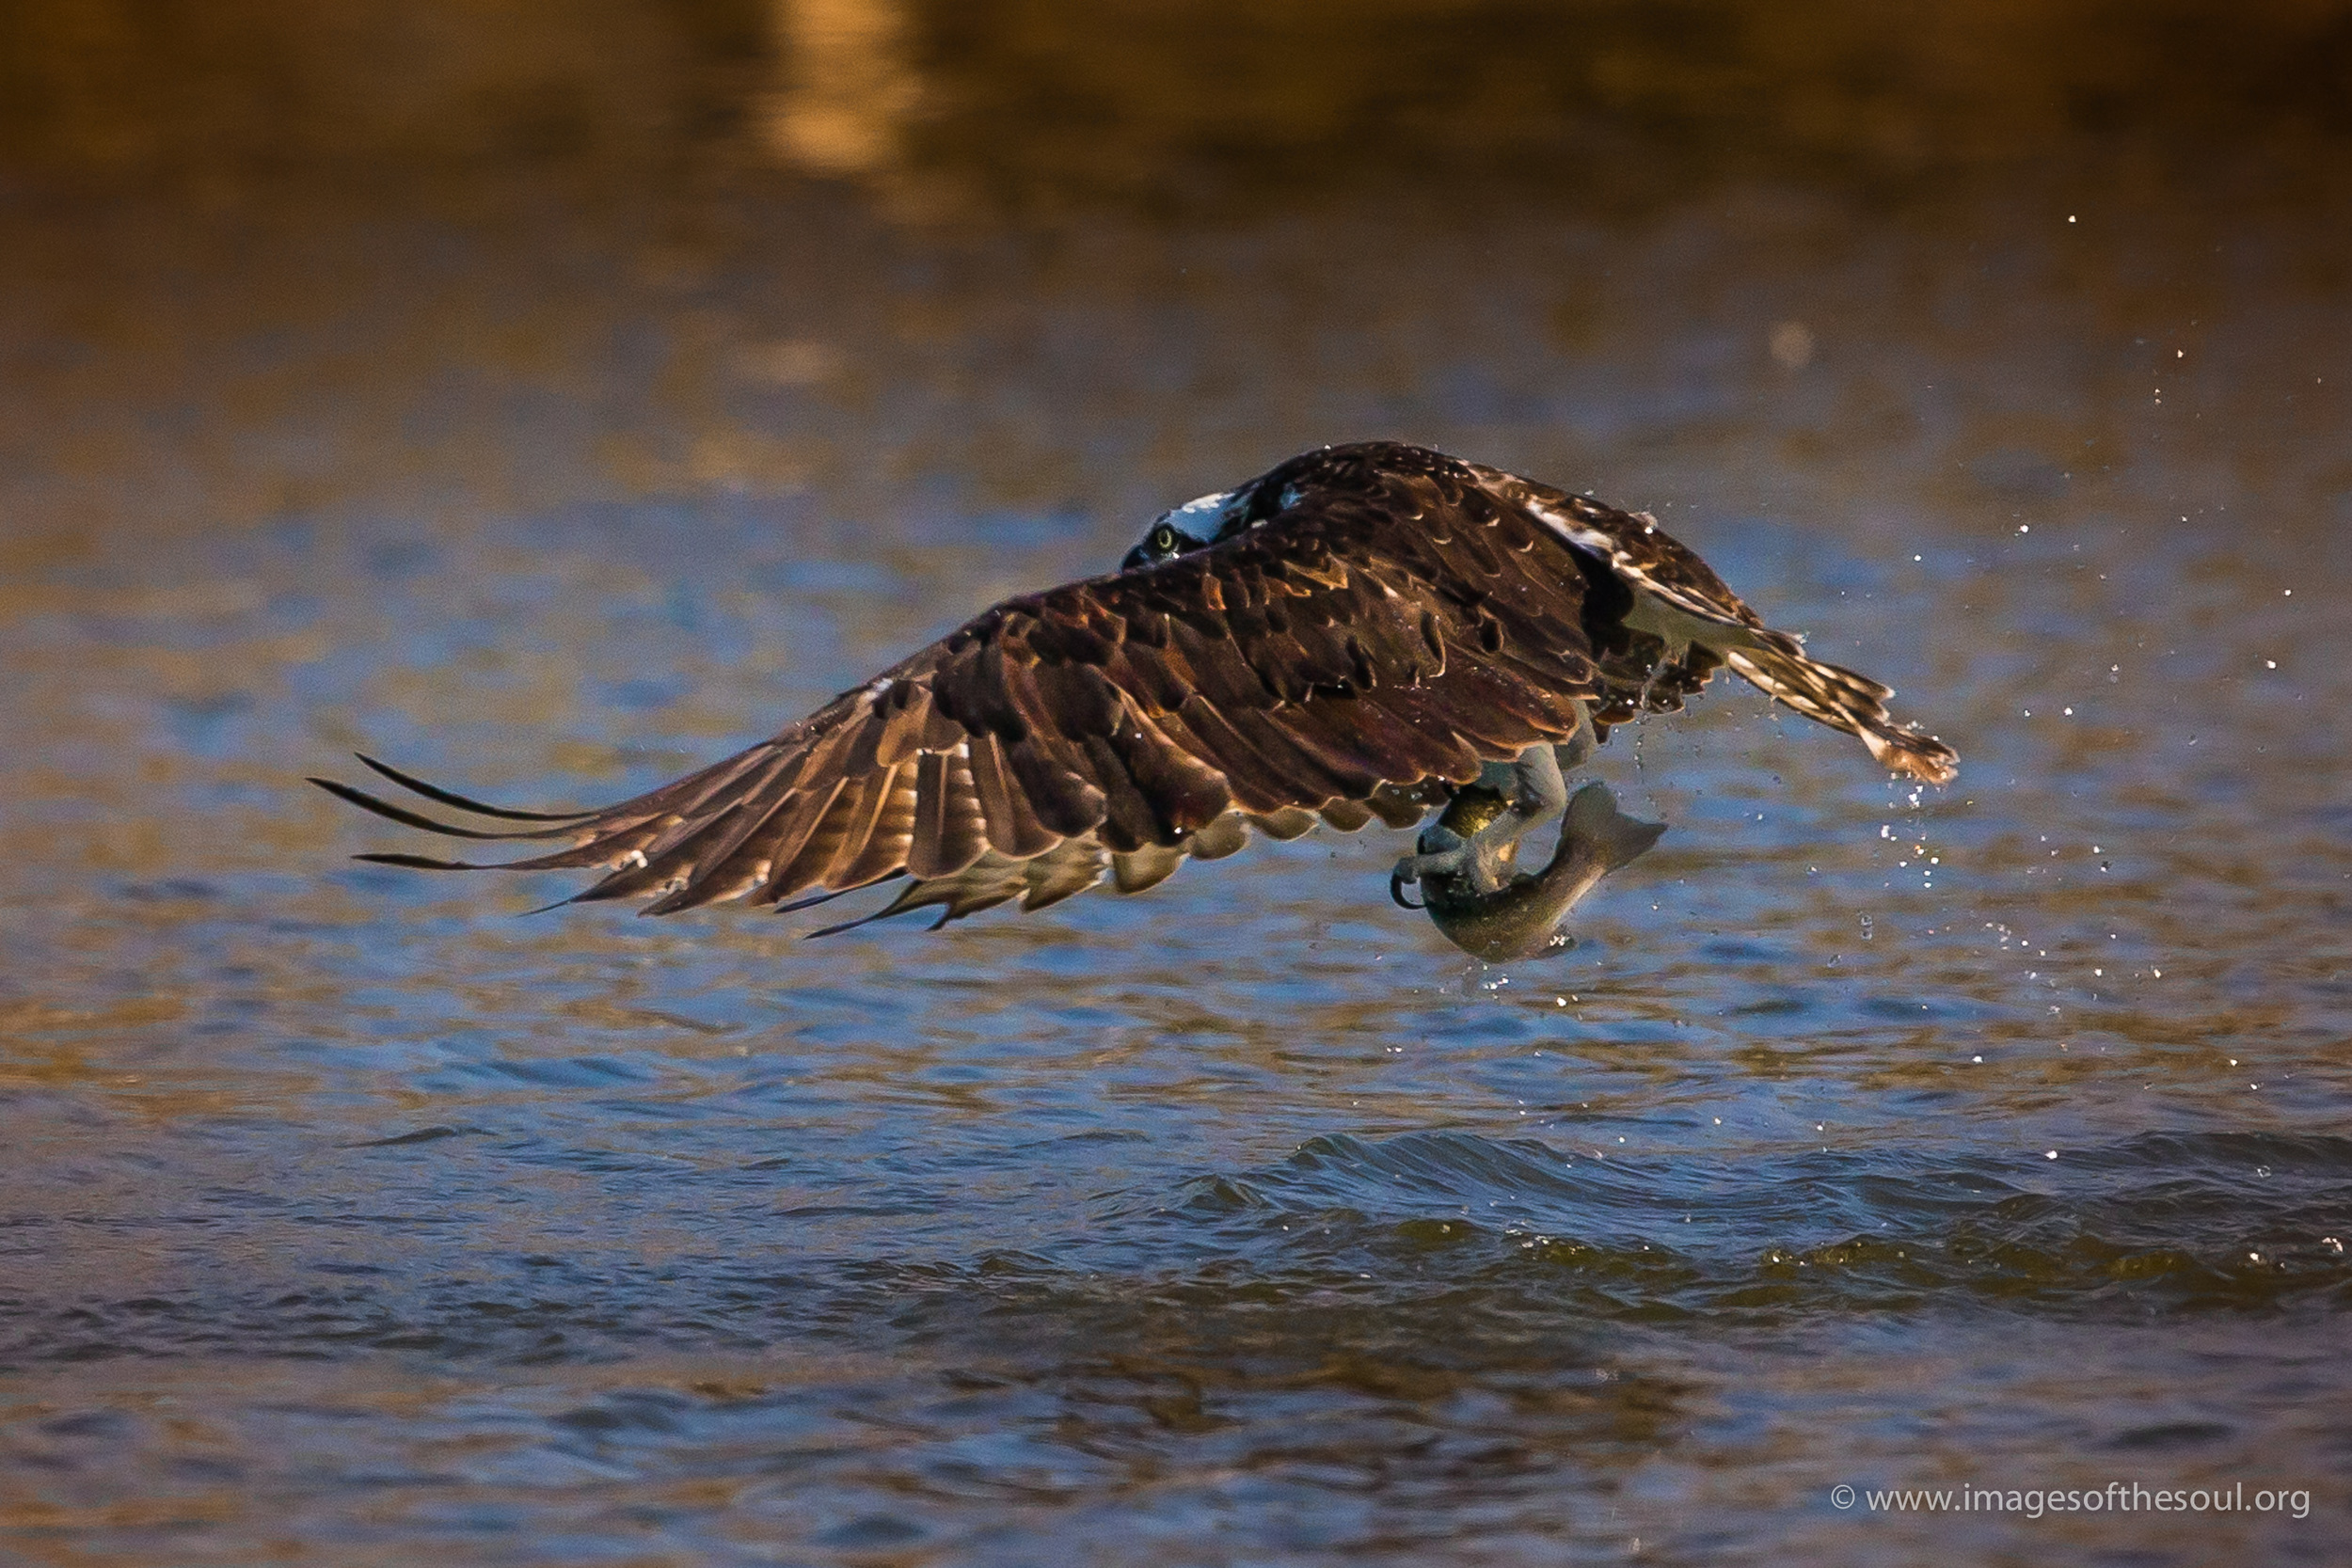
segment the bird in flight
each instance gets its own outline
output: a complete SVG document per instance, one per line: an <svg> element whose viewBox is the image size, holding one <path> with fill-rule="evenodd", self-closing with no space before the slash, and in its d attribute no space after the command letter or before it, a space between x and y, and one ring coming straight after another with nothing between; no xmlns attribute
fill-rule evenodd
<svg viewBox="0 0 2352 1568"><path fill-rule="evenodd" d="M312 783L382 817L454 838L547 842L547 851L489 863L377 852L359 860L425 869L602 870L571 902L642 898L649 915L732 900L793 909L903 878L884 908L826 932L922 908L938 910L937 926L1012 900L1034 911L1103 882L1139 893L1183 866L1232 854L1256 832L1281 840L1314 828L1409 827L1473 784L1504 802L1468 835L1431 830L1391 871L1391 895L1426 878L1460 895L1499 894L1519 839L1567 810L1565 778L1616 724L1674 710L1724 667L1807 718L1856 736L1889 771L1942 784L1957 768L1952 749L1888 718L1885 686L1805 655L1798 638L1772 628L1655 519L1410 444L1373 442L1319 449L1162 515L1116 572L1008 599L755 746L631 799L590 812L529 812L486 805L361 757L381 777L467 819L452 824L326 778Z"/></svg>

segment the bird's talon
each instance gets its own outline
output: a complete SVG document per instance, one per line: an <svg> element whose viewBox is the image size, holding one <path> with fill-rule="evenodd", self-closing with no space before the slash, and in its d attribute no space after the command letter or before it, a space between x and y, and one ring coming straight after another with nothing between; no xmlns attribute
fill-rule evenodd
<svg viewBox="0 0 2352 1568"><path fill-rule="evenodd" d="M1409 902L1404 897L1403 889L1407 880L1418 882L1418 876L1408 877L1401 865L1392 871L1391 882L1391 895L1393 902L1401 908L1417 911L1425 908L1425 904Z"/></svg>

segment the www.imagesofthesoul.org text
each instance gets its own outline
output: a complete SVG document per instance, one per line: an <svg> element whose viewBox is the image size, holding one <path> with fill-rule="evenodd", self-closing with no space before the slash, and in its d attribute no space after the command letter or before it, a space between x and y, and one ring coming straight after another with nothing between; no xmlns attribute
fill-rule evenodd
<svg viewBox="0 0 2352 1568"><path fill-rule="evenodd" d="M1853 1510L1858 1503L1868 1513L2008 1513L2039 1518L2050 1513L2280 1513L2303 1520L2311 1513L2312 1496L2309 1488L2247 1488L2242 1482L2196 1487L2150 1487L2137 1482L2112 1481L2102 1489L1958 1487L1942 1489L1856 1489L1844 1483L1832 1488L1830 1500L1839 1511Z"/></svg>

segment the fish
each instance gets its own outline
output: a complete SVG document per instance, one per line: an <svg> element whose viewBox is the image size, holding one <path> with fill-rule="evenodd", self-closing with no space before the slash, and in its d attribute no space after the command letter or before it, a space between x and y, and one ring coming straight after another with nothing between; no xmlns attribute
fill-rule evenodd
<svg viewBox="0 0 2352 1568"><path fill-rule="evenodd" d="M1567 913L1607 876L1651 849L1667 827L1624 816L1607 785L1597 782L1586 784L1570 800L1551 859L1539 872L1518 872L1495 893L1478 893L1467 874L1427 875L1421 879L1423 906L1439 931L1458 947L1487 963L1549 956L1574 944L1560 926ZM1508 804L1502 793L1475 784L1457 792L1437 822L1422 833L1422 852L1438 853L1457 846L1500 815ZM1510 869L1511 849L1506 846L1495 869L1498 876Z"/></svg>

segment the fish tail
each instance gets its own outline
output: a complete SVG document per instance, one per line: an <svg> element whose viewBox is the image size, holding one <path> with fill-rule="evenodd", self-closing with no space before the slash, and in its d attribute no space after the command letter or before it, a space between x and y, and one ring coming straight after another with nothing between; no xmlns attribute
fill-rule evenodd
<svg viewBox="0 0 2352 1568"><path fill-rule="evenodd" d="M1650 849L1666 830L1666 825L1638 820L1621 813L1611 790L1598 782L1586 784L1570 800L1563 830L1569 839L1591 847L1604 872L1615 871Z"/></svg>

